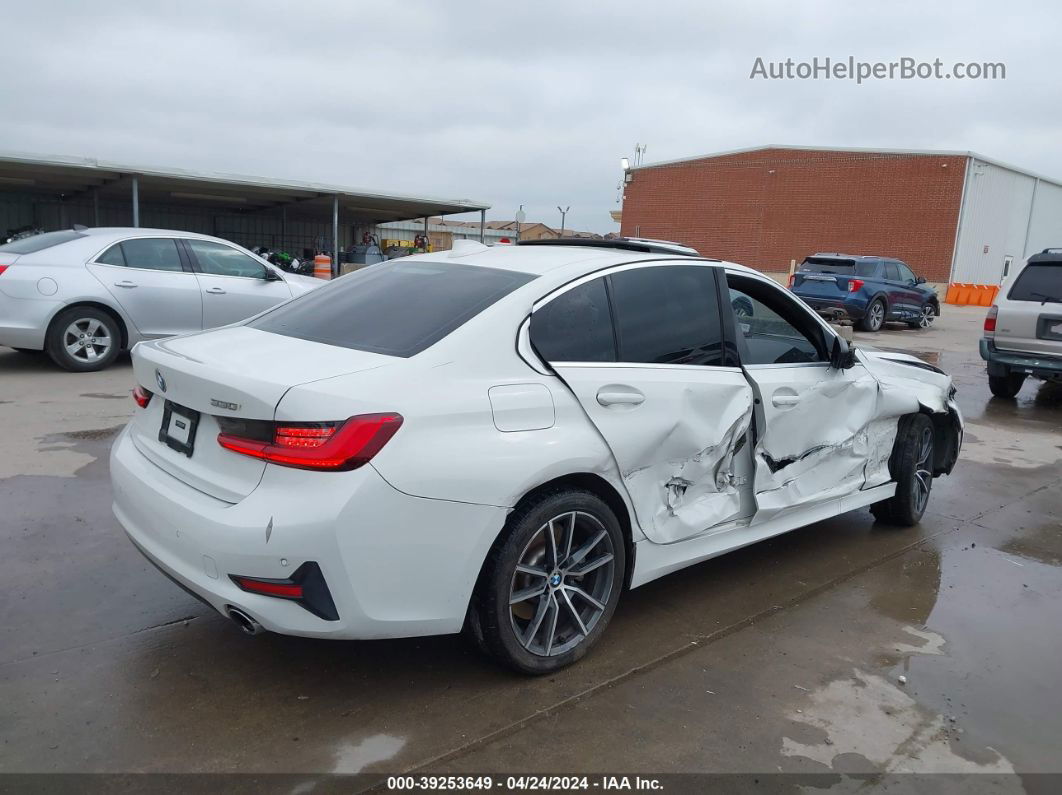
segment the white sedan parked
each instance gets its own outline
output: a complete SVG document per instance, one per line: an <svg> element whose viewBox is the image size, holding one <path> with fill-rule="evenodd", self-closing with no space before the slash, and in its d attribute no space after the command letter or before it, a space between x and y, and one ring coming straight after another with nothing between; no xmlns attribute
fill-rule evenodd
<svg viewBox="0 0 1062 795"><path fill-rule="evenodd" d="M495 657L525 673L551 672L578 659L603 634L623 591L701 560L866 505L884 522L911 526L923 515L934 477L951 471L961 445L962 421L948 375L906 355L852 350L815 313L769 278L736 264L674 254L652 243L621 241L601 245L461 246L453 252L415 256L363 269L240 325L139 345L133 351L138 409L112 450L114 512L136 546L169 577L252 634L265 630L314 637L380 638L466 631Z"/></svg>
<svg viewBox="0 0 1062 795"><path fill-rule="evenodd" d="M98 370L110 365L120 352L142 341L225 325L242 320L321 285L323 281L282 272L239 246L220 239L186 232L137 228L76 228L29 237L0 246L0 344L28 352L45 350L58 366L77 372Z"/></svg>

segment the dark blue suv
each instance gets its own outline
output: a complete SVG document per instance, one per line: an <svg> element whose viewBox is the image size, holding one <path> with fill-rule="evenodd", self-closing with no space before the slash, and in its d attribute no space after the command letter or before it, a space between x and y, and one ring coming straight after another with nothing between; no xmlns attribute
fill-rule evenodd
<svg viewBox="0 0 1062 795"><path fill-rule="evenodd" d="M940 313L939 300L936 293L902 261L880 256L863 256L832 253L821 253L807 257L790 279L790 290L816 311L830 319L849 317L864 331L878 332L886 321L903 321L913 328L928 328Z"/></svg>

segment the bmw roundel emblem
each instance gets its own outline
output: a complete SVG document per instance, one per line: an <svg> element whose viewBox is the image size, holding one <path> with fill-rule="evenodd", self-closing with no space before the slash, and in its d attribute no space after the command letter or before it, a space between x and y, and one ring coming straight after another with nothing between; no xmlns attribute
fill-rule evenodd
<svg viewBox="0 0 1062 795"><path fill-rule="evenodd" d="M155 369L155 376L156 382L161 392L166 392L166 382L159 369Z"/></svg>

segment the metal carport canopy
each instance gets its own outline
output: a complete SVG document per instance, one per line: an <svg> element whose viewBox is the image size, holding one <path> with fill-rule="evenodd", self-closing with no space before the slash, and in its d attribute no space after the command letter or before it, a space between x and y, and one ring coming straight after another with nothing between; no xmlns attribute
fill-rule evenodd
<svg viewBox="0 0 1062 795"><path fill-rule="evenodd" d="M132 165L92 158L11 153L0 153L0 191L11 190L23 193L41 193L66 199L95 197L132 201L135 194L141 203L160 203L222 209L228 212L250 212L285 207L293 213L320 218L332 215L337 199L339 208L361 220L377 223L477 211L483 215L490 204L468 199L447 199L374 191L314 182L297 182L267 178Z"/></svg>

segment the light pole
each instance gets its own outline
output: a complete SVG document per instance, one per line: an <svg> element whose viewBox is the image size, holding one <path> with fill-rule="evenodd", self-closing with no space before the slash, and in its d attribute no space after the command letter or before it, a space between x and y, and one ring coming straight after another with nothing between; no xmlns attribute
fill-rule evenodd
<svg viewBox="0 0 1062 795"><path fill-rule="evenodd" d="M517 243L520 239L521 225L525 221L526 215L523 209L522 203L515 215L516 227L516 232L515 236Z"/></svg>
<svg viewBox="0 0 1062 795"><path fill-rule="evenodd" d="M567 213L570 209L570 206L563 208L561 208L558 204L557 209L561 215L561 227L559 237L563 238L564 234L565 218Z"/></svg>

